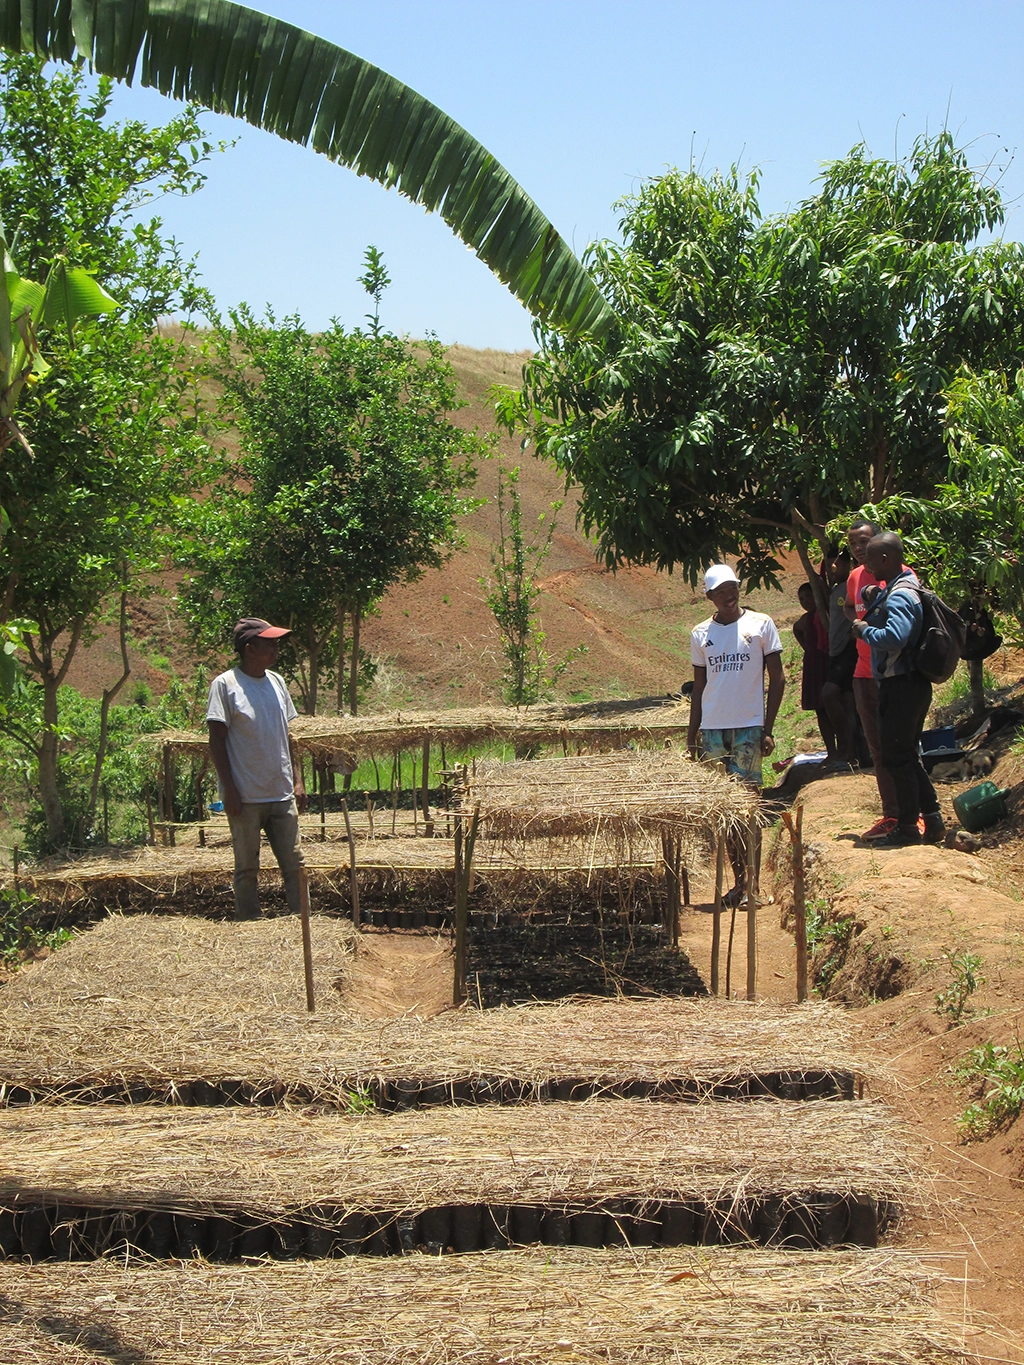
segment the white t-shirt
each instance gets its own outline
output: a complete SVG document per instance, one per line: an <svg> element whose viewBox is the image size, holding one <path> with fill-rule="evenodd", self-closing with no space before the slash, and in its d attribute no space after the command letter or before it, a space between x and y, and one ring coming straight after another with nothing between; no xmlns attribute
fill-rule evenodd
<svg viewBox="0 0 1024 1365"><path fill-rule="evenodd" d="M297 713L282 676L269 671L261 678L251 677L238 665L214 678L209 694L207 721L219 721L227 726L227 752L232 774L242 802L251 804L287 800L294 795L293 775L287 726Z"/></svg>
<svg viewBox="0 0 1024 1365"><path fill-rule="evenodd" d="M755 727L764 725L764 661L767 655L781 652L781 641L775 624L769 616L745 609L736 622L727 625L719 624L712 617L695 627L691 635L691 663L707 670L707 679L702 698L701 728L705 730Z"/></svg>

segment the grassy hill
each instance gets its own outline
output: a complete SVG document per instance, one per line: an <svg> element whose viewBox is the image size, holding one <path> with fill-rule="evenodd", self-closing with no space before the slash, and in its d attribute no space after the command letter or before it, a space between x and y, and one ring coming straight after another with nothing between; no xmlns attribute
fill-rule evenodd
<svg viewBox="0 0 1024 1365"><path fill-rule="evenodd" d="M503 435L498 443L499 456L481 466L476 494L488 501L464 521L465 546L446 567L387 595L379 614L365 623L363 643L380 661L378 681L367 703L371 707L410 703L465 705L497 699L503 666L498 635L484 597L498 530L495 502L499 459L521 465L520 487L526 528L532 530L553 501L564 497L551 554L544 567L539 611L550 656L556 660L582 645L588 652L575 656L559 684L559 695L581 699L657 693L676 689L689 674L688 630L706 614L706 600L679 577L640 567L611 573L596 562L593 548L576 526L577 498L565 491L558 476ZM133 680L162 691L171 667L181 675L193 670L173 601L174 579L169 574L157 595L132 607ZM466 407L457 414L459 424L489 432L495 428L486 394L494 383L517 384L526 354L454 347L449 353ZM90 695L97 694L120 670L113 632L104 628L71 669L68 682ZM782 593L756 592L746 601L754 608L771 612L781 627L795 619L798 573L785 575Z"/></svg>

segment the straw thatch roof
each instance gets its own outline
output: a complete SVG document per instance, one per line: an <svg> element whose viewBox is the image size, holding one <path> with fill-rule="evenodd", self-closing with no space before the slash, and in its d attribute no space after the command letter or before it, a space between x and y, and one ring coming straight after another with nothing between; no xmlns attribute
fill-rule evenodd
<svg viewBox="0 0 1024 1365"><path fill-rule="evenodd" d="M315 918L312 922L317 1014L305 1015L298 923L292 918L241 924L149 916L111 917L48 959L13 977L0 996L0 1083L46 1093L145 1083L159 1089L200 1078L210 1081L246 1080L307 1097L340 1104L351 1089L406 1079L429 1084L513 1082L529 1093L565 1077L613 1088L628 1082L712 1084L766 1073L853 1072L847 1015L825 1003L794 1007L705 1000L658 999L606 1000L451 1013L432 1019L401 1018L374 1024L347 1014L345 993L334 988L349 959L351 929L343 922Z"/></svg>
<svg viewBox="0 0 1024 1365"><path fill-rule="evenodd" d="M466 810L479 807L483 833L499 840L546 839L549 843L594 845L599 836L623 849L630 860L639 848L649 848L664 834L682 839L692 861L697 850L739 825L745 825L757 808L757 796L750 788L724 776L717 766L691 761L686 754L665 750L572 758L479 763L467 778L459 799Z"/></svg>
<svg viewBox="0 0 1024 1365"><path fill-rule="evenodd" d="M0 1264L0 1289L5 1305L0 1327L0 1354L9 1365L122 1360L147 1365L328 1365L547 1365L560 1360L576 1365L788 1365L830 1361L833 1365L946 1365L963 1359L960 1334L936 1311L935 1298L945 1276L909 1255L862 1253L744 1253L729 1249L594 1252L546 1247L452 1257L412 1256L384 1261L363 1258L309 1263L213 1267L199 1260L171 1268L109 1262L24 1267Z"/></svg>
<svg viewBox="0 0 1024 1365"><path fill-rule="evenodd" d="M569 705L554 704L515 709L491 706L442 711L407 710L359 716L299 716L289 727L299 749L326 760L340 760L344 766L354 767L359 760L420 748L426 742L446 746L451 756L472 745L490 742L506 743L521 747L561 743L564 750L595 752L620 748L627 744L662 743L685 734L689 723L689 703L670 697L650 697L637 700ZM208 742L203 733L171 730L150 737L149 742L205 756Z"/></svg>
<svg viewBox="0 0 1024 1365"><path fill-rule="evenodd" d="M596 1099L581 1103L433 1108L396 1115L306 1115L249 1108L155 1108L148 1106L28 1106L0 1112L0 1145L6 1153L0 1175L0 1203L8 1207L58 1202L91 1208L166 1210L181 1213L235 1212L277 1221L310 1210L393 1214L460 1205L532 1206L570 1211L693 1201L735 1204L771 1197L806 1197L816 1192L845 1197L869 1197L889 1206L906 1204L913 1180L895 1120L879 1105L861 1100L844 1103L773 1101L687 1105Z"/></svg>

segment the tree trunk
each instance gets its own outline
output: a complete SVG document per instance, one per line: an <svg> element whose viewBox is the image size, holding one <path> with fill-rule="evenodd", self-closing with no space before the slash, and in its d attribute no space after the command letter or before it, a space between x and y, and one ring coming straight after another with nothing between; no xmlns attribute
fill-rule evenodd
<svg viewBox="0 0 1024 1365"><path fill-rule="evenodd" d="M986 708L986 700L984 686L984 659L970 659L968 663L972 712L975 716L981 716Z"/></svg>
<svg viewBox="0 0 1024 1365"><path fill-rule="evenodd" d="M88 807L85 819L85 827L91 827L95 815L101 774L108 741L108 727L110 706L128 679L131 672L127 649L127 588L121 592L119 626L119 640L122 663L122 674L113 686L102 693L100 731L99 742L94 766Z"/></svg>
<svg viewBox="0 0 1024 1365"><path fill-rule="evenodd" d="M314 627L310 626L308 630L308 663L309 675L308 690L306 698L306 711L308 715L317 715L319 661L320 643L316 635Z"/></svg>
<svg viewBox="0 0 1024 1365"><path fill-rule="evenodd" d="M821 576L814 568L802 530L798 525L794 525L793 537L799 557L814 595L816 606L822 621L827 629L830 611L829 596L824 581Z"/></svg>
<svg viewBox="0 0 1024 1365"><path fill-rule="evenodd" d="M351 650L349 673L349 706L351 715L356 717L358 709L358 681L359 659L359 645L362 607L357 605L352 612L352 627Z"/></svg>
<svg viewBox="0 0 1024 1365"><path fill-rule="evenodd" d="M50 668L42 678L44 693L43 721L44 725L38 759L40 797L44 812L49 842L54 849L62 847L65 840L65 821L59 793L57 770L57 764L59 743L57 690L59 685L55 674Z"/></svg>
<svg viewBox="0 0 1024 1365"><path fill-rule="evenodd" d="M339 715L344 714L345 675L345 628L346 610L343 602L339 600L336 607L337 651L337 710Z"/></svg>

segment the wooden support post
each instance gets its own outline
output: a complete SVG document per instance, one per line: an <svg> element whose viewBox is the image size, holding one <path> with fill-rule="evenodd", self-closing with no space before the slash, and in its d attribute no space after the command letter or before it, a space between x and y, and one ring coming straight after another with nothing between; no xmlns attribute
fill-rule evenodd
<svg viewBox="0 0 1024 1365"><path fill-rule="evenodd" d="M711 957L710 988L713 996L719 996L721 936L721 925L726 835L720 834L717 841L714 906Z"/></svg>
<svg viewBox="0 0 1024 1365"><path fill-rule="evenodd" d="M411 793L414 828L414 836L418 834L418 807L417 784L417 761L414 753L411 760L412 764Z"/></svg>
<svg viewBox="0 0 1024 1365"><path fill-rule="evenodd" d="M682 903L684 908L689 908L691 904L690 895L690 888L689 871L687 866L683 865L681 869Z"/></svg>
<svg viewBox="0 0 1024 1365"><path fill-rule="evenodd" d="M176 827L172 820L166 827L168 834L169 844L172 848L176 846Z"/></svg>
<svg viewBox="0 0 1024 1365"><path fill-rule="evenodd" d="M319 771L318 791L319 795L320 833L320 842L326 842L326 819L324 785L324 771L322 766Z"/></svg>
<svg viewBox="0 0 1024 1365"><path fill-rule="evenodd" d="M350 858L350 881L353 925L358 927L360 923L360 914L358 882L355 845L346 801L343 797L341 802L344 818Z"/></svg>
<svg viewBox="0 0 1024 1365"><path fill-rule="evenodd" d="M152 803L150 791L147 783L145 790L146 811L149 834L149 843L151 846L155 845L155 827Z"/></svg>
<svg viewBox="0 0 1024 1365"><path fill-rule="evenodd" d="M310 904L307 869L303 867L299 869L300 914L306 997L307 1010L311 1013L315 1011L310 919Z"/></svg>
<svg viewBox="0 0 1024 1365"><path fill-rule="evenodd" d="M806 1002L808 990L808 953L806 911L806 890L802 835L803 804L796 807L795 818L788 812L783 812L782 819L790 834L792 850L793 870L794 924L796 947L796 990L798 1003Z"/></svg>
<svg viewBox="0 0 1024 1365"><path fill-rule="evenodd" d="M471 888L472 862L479 823L479 805L470 819L468 831L465 827L466 815L460 812L455 816L455 947L453 993L453 1004L457 1007L463 1004L466 998L466 942L468 918L468 898Z"/></svg>
<svg viewBox="0 0 1024 1365"><path fill-rule="evenodd" d="M109 847L109 824L108 801L108 790L105 783L102 788L103 816L103 841L105 847Z"/></svg>
<svg viewBox="0 0 1024 1365"><path fill-rule="evenodd" d="M398 795L398 785L400 781L400 753L396 753L393 760L392 779L392 834L396 834L397 807Z"/></svg>
<svg viewBox="0 0 1024 1365"><path fill-rule="evenodd" d="M163 746L165 820L173 823L175 819L175 805L174 801L175 789L175 768L173 748L169 743Z"/></svg>
<svg viewBox="0 0 1024 1365"><path fill-rule="evenodd" d="M428 738L423 742L421 801L423 818L426 825L429 820L429 779L430 757L430 742Z"/></svg>
<svg viewBox="0 0 1024 1365"><path fill-rule="evenodd" d="M20 848L16 844L13 848L13 888L16 905L20 905Z"/></svg>
<svg viewBox="0 0 1024 1365"><path fill-rule="evenodd" d="M746 992L748 1001L756 1001L758 967L757 956L757 917L759 888L758 883L758 847L760 839L760 827L757 819L756 812L752 812L749 820L747 846L747 874L746 883L747 905L747 979Z"/></svg>
<svg viewBox="0 0 1024 1365"><path fill-rule="evenodd" d="M371 840L375 837L374 832L374 803L370 798L367 793L365 797L368 820L369 837Z"/></svg>
<svg viewBox="0 0 1024 1365"><path fill-rule="evenodd" d="M206 834L204 826L200 826L198 832L198 841L200 847L206 847Z"/></svg>

